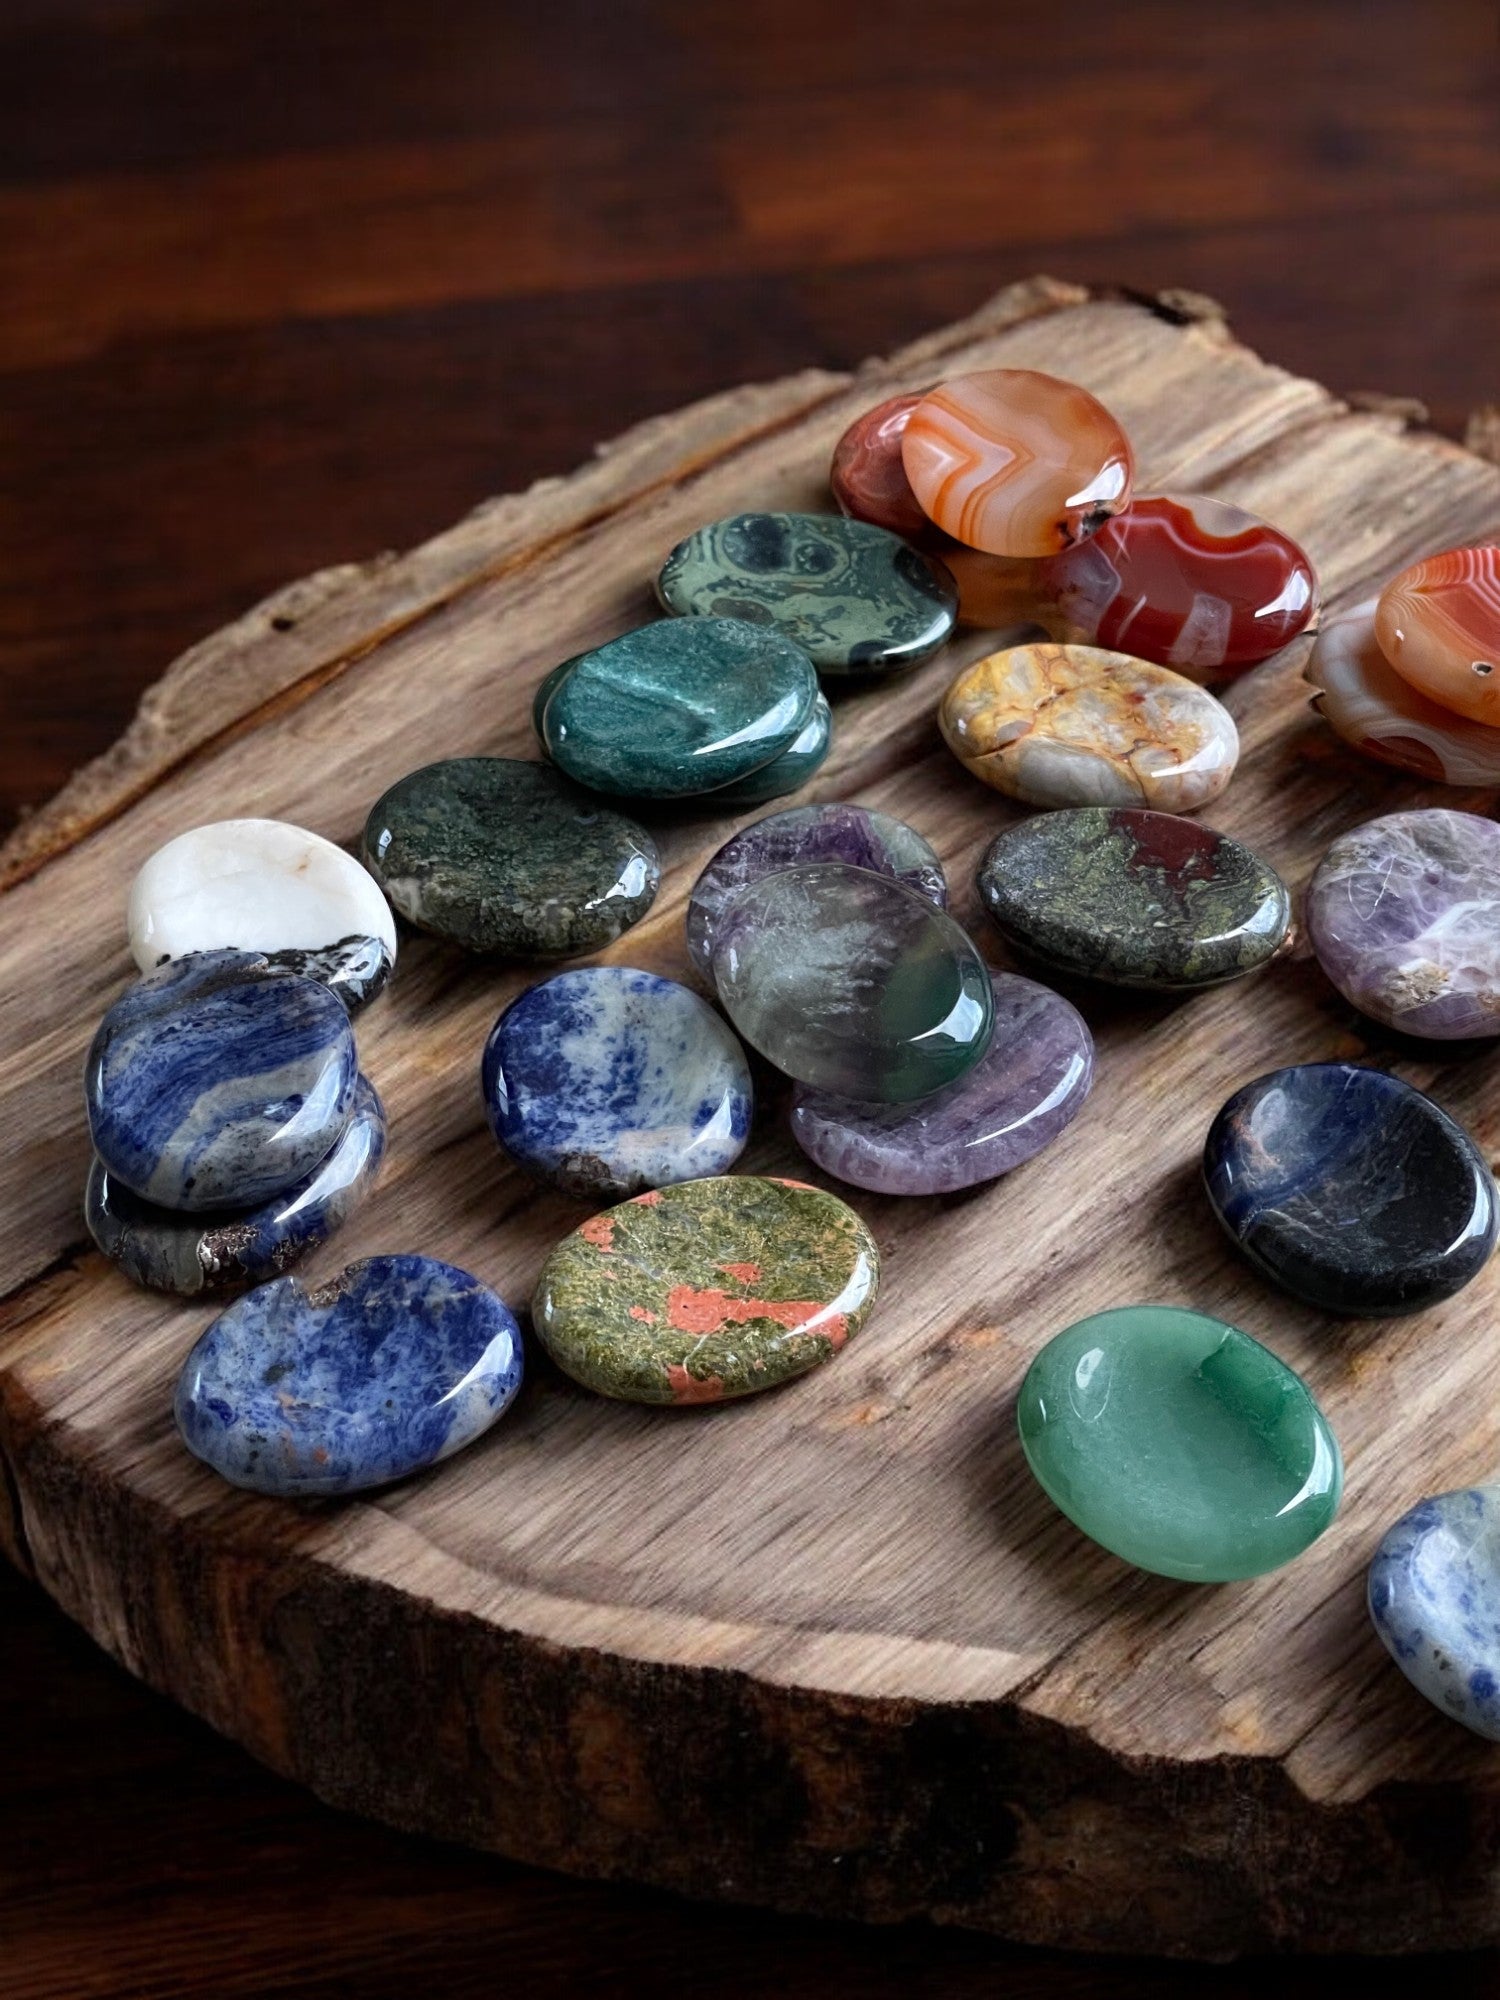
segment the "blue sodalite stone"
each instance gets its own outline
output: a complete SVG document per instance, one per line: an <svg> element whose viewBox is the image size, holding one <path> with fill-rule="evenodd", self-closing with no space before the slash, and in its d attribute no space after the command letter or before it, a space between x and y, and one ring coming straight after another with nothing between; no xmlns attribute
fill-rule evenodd
<svg viewBox="0 0 1500 2000"><path fill-rule="evenodd" d="M85 1220L95 1244L135 1282L146 1288L187 1295L260 1283L279 1274L301 1255L329 1238L361 1202L376 1180L386 1145L387 1121L379 1097L367 1079L359 1077L351 1120L334 1148L307 1178L255 1208L191 1213L166 1209L142 1200L120 1184L96 1157L85 1190Z"/></svg>
<svg viewBox="0 0 1500 2000"><path fill-rule="evenodd" d="M1500 1741L1500 1487L1459 1489L1422 1500L1390 1528L1379 1545L1368 1574L1368 1605L1376 1630L1407 1678L1437 1707L1481 1736Z"/></svg>
<svg viewBox="0 0 1500 2000"><path fill-rule="evenodd" d="M612 965L568 971L528 989L502 1014L485 1045L481 1081L490 1125L500 1146L534 1176L582 1199L612 1201L673 1183L724 1174L741 1153L750 1129L753 1099L749 1066L736 1036L703 1000L679 984L644 971Z"/></svg>
<svg viewBox="0 0 1500 2000"><path fill-rule="evenodd" d="M1203 1170L1209 1199L1226 1231L1257 1269L1295 1296L1326 1311L1357 1316L1392 1316L1415 1312L1455 1294L1481 1271L1495 1246L1500 1203L1486 1159L1468 1133L1427 1096L1386 1073L1339 1062L1287 1067L1257 1079L1231 1097L1214 1120L1205 1143Z"/></svg>
<svg viewBox="0 0 1500 2000"><path fill-rule="evenodd" d="M296 1277L279 1277L236 1302L208 1327L187 1358L176 1389L175 1418L188 1449L232 1483L259 1493L290 1496L339 1494L387 1484L449 1457L489 1428L515 1398L523 1373L522 1345L515 1317L491 1290L465 1271L420 1255L390 1255L356 1262L334 1281L309 1291Z"/></svg>

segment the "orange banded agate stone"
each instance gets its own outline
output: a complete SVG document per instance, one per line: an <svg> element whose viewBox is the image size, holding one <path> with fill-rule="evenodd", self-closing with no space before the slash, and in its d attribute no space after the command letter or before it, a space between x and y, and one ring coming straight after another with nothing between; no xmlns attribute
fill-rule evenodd
<svg viewBox="0 0 1500 2000"><path fill-rule="evenodd" d="M1377 641L1390 666L1408 684L1449 712L1491 726L1500 725L1500 544L1445 551L1422 560L1398 575L1381 593L1374 622Z"/></svg>

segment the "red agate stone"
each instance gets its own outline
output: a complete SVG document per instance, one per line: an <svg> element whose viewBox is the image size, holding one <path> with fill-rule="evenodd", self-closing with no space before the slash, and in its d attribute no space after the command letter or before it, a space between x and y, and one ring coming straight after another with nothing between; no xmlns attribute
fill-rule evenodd
<svg viewBox="0 0 1500 2000"><path fill-rule="evenodd" d="M1375 633L1382 652L1401 679L1447 711L1490 726L1500 725L1500 544L1450 550L1428 557L1399 574L1383 591L1376 612Z"/></svg>
<svg viewBox="0 0 1500 2000"><path fill-rule="evenodd" d="M936 532L914 495L902 460L902 441L909 417L922 399L920 394L905 394L888 399L863 414L844 432L834 450L830 471L830 486L837 505L846 516L879 526L913 541L937 539Z"/></svg>

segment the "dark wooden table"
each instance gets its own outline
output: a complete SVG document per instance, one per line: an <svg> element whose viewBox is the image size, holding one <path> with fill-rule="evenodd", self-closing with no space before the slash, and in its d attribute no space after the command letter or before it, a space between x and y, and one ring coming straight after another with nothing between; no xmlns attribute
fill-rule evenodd
<svg viewBox="0 0 1500 2000"><path fill-rule="evenodd" d="M1031 272L1212 293L1253 345L1340 388L1418 396L1446 430L1500 394L1500 56L1493 0L1147 0L1085 10L991 0L737 0L0 0L0 827L116 736L141 689L174 654L275 585L323 564L418 540L485 496L566 468L627 423L741 379L858 360L968 309L1002 282ZM0 1571L0 1991L22 2000L180 1996L470 1994L954 1995L1015 1994L1322 1991L1324 1967L1107 1968L919 1928L885 1936L569 1882L341 1819L131 1683L21 1580ZM1439 1968L1452 1995L1493 1991L1493 1962L1458 1959Z"/></svg>

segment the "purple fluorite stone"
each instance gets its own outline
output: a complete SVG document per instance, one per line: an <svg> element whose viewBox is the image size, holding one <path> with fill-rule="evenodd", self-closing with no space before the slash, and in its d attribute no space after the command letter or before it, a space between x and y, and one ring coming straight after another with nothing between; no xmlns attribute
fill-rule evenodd
<svg viewBox="0 0 1500 2000"><path fill-rule="evenodd" d="M1045 1147L1075 1116L1092 1086L1094 1045L1087 1024L1068 1000L1033 980L1007 973L993 973L995 1024L988 1051L961 1080L914 1104L866 1104L805 1088L799 1092L791 1120L794 1137L813 1161L842 1180L879 1193L913 1195L955 1192L1004 1174Z"/></svg>
<svg viewBox="0 0 1500 2000"><path fill-rule="evenodd" d="M1371 1018L1414 1036L1445 1040L1500 1035L1500 824L1480 816L1442 808L1390 814L1354 829L1332 843L1308 889L1306 919L1310 941L1326 974L1347 1000Z"/></svg>
<svg viewBox="0 0 1500 2000"><path fill-rule="evenodd" d="M804 863L835 862L861 868L901 881L941 908L947 904L947 887L940 861L928 843L908 825L884 813L850 804L832 803L791 808L754 822L724 844L707 863L693 889L686 920L688 951L699 971L709 976L712 948L720 916L740 891L767 875Z"/></svg>

